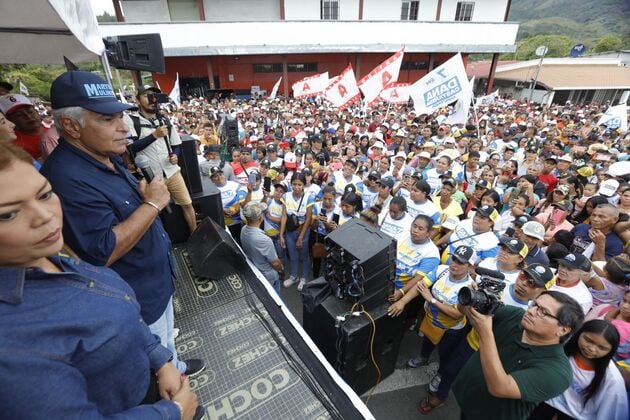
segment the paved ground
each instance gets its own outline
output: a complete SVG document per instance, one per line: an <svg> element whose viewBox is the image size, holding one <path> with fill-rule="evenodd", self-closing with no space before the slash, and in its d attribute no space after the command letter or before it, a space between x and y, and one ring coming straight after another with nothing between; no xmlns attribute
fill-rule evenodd
<svg viewBox="0 0 630 420"><path fill-rule="evenodd" d="M434 411L428 415L424 416L417 409L420 400L426 396L428 389L428 383L437 369L436 352L432 355L432 362L429 366L416 369L406 368L406 361L420 349L420 338L415 332L407 331L404 336L396 365L396 369L394 373L381 381L369 401L368 406L377 420L414 419L412 418L426 419L455 420L460 418L460 412L453 396L449 398L447 405ZM301 297L295 286L289 289L282 288L282 298L298 320L302 323L302 306ZM366 400L367 395L363 395L361 399Z"/></svg>

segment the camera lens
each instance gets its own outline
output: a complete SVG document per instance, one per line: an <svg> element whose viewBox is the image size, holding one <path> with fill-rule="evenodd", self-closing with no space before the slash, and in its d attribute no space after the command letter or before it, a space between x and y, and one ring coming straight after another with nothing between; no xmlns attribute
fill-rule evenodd
<svg viewBox="0 0 630 420"><path fill-rule="evenodd" d="M463 287L458 293L458 303L465 306L470 306L473 300L473 290L467 287Z"/></svg>

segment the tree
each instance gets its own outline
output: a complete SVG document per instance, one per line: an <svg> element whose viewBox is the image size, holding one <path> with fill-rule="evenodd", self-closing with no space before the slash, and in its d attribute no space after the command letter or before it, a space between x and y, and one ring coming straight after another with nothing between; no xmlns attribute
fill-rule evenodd
<svg viewBox="0 0 630 420"><path fill-rule="evenodd" d="M115 15L110 15L107 11L103 11L105 12L101 15L96 16L99 23L106 22L117 22L116 17Z"/></svg>
<svg viewBox="0 0 630 420"><path fill-rule="evenodd" d="M573 39L567 36L561 35L536 35L522 40L517 47L516 53L503 59L525 60L536 59L537 57L534 51L540 46L547 45L548 49L546 57L567 57L574 43Z"/></svg>
<svg viewBox="0 0 630 420"><path fill-rule="evenodd" d="M601 52L616 51L622 49L623 43L622 39L618 35L608 34L597 41L596 45L592 50L597 53Z"/></svg>

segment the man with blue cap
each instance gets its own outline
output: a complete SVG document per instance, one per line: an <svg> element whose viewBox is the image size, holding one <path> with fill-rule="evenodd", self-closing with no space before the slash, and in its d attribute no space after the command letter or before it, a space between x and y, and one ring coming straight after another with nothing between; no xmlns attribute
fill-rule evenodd
<svg viewBox="0 0 630 420"><path fill-rule="evenodd" d="M158 217L161 210L169 204L170 196L162 176L158 173L151 182L138 182L125 168L120 156L126 151L128 128L123 119L123 112L134 107L118 101L111 86L96 74L80 71L72 71L60 75L51 85L51 101L54 121L61 138L57 147L42 167L42 174L46 176L61 199L64 214L63 231L67 245L84 260L98 266L108 266L117 272L134 290L141 307L142 318L149 328L174 355L173 362L182 373L193 376L206 369L202 360L178 361L174 345L174 314L172 302L175 268L171 253L171 243Z"/></svg>

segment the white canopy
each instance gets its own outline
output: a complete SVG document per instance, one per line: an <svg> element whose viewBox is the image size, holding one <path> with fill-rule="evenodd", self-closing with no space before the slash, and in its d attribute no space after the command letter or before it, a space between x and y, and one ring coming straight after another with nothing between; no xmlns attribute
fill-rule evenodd
<svg viewBox="0 0 630 420"><path fill-rule="evenodd" d="M0 16L0 63L31 64L64 64L63 56L67 57L73 62L95 61L105 48L100 35L96 18L92 10L90 2L86 0L21 0L17 1L1 0L2 4Z"/></svg>

